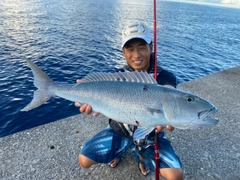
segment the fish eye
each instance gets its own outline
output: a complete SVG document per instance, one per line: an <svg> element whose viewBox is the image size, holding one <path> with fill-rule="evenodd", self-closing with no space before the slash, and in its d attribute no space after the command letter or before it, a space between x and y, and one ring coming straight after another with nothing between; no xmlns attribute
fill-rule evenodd
<svg viewBox="0 0 240 180"><path fill-rule="evenodd" d="M194 97L187 96L185 99L187 102L193 102L194 101Z"/></svg>

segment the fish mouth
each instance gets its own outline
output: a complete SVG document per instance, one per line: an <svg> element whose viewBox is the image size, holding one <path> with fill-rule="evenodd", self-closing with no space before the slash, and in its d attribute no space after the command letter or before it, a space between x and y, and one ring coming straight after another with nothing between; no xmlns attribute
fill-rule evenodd
<svg viewBox="0 0 240 180"><path fill-rule="evenodd" d="M210 115L217 112L219 110L215 107L212 108L208 110L204 110L198 113L198 119L202 120L203 121L211 121L218 122L218 119L217 118L213 118L209 117Z"/></svg>

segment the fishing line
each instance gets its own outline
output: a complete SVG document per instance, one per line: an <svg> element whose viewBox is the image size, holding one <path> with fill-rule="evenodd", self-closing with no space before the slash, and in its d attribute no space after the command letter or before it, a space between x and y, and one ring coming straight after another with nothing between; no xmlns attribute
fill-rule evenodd
<svg viewBox="0 0 240 180"><path fill-rule="evenodd" d="M154 30L154 79L157 80L157 23L156 6L156 0L154 0ZM156 168L155 172L156 180L159 180L160 173L159 166L159 158L160 160L159 148L158 133L156 128L155 131L155 135L154 144L155 156Z"/></svg>
<svg viewBox="0 0 240 180"><path fill-rule="evenodd" d="M154 0L154 79L157 80L157 22L156 18L157 20L156 9L156 0Z"/></svg>

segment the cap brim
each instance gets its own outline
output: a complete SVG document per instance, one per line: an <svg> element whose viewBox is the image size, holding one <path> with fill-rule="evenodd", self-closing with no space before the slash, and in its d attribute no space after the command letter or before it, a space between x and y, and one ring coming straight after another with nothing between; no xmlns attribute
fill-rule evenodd
<svg viewBox="0 0 240 180"><path fill-rule="evenodd" d="M146 43L150 44L151 42L151 38L147 38L145 34L142 35L140 34L134 36L130 36L124 39L124 41L122 43L121 47L123 48L126 43L131 40L136 38L143 39L145 42L146 40Z"/></svg>

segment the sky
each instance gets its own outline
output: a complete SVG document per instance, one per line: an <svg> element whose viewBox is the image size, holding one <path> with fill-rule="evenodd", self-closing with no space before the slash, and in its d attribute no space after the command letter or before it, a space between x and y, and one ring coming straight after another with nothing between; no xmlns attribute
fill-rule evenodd
<svg viewBox="0 0 240 180"><path fill-rule="evenodd" d="M240 8L240 0L176 0L179 1L183 1L188 2L199 3L203 4L201 3L206 3L216 5L228 6L231 7Z"/></svg>
<svg viewBox="0 0 240 180"><path fill-rule="evenodd" d="M240 5L240 0L192 0L195 1L203 2L214 3L229 4L236 5Z"/></svg>

